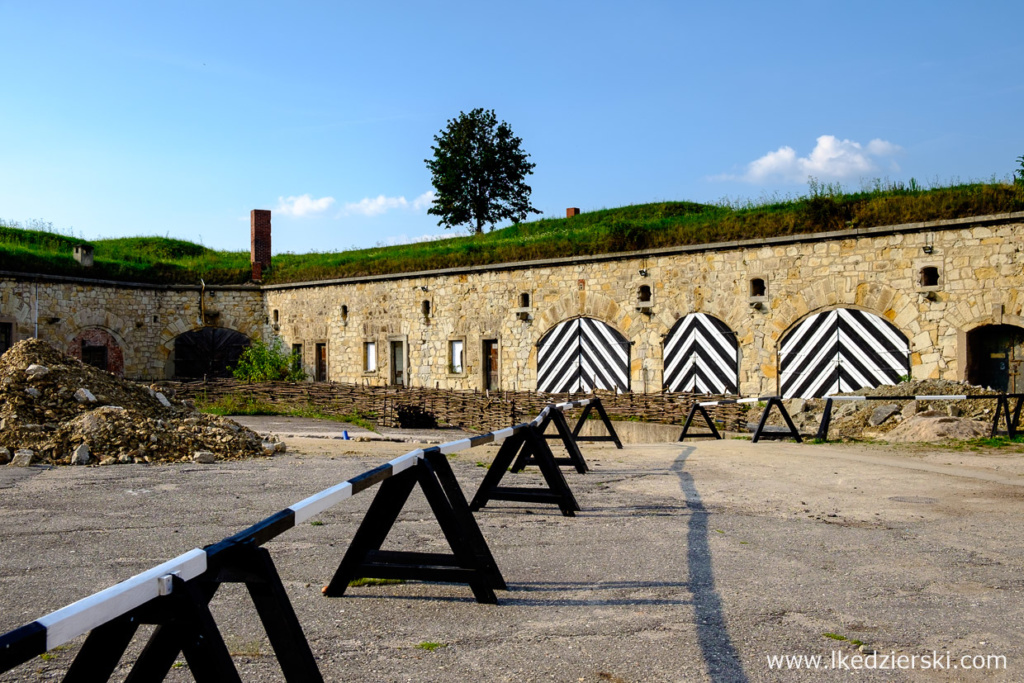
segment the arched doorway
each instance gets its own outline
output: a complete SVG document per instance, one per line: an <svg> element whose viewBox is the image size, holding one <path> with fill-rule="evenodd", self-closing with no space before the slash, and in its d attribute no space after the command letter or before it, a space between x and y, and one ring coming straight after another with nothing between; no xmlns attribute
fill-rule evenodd
<svg viewBox="0 0 1024 683"><path fill-rule="evenodd" d="M663 348L664 372L663 389L670 392L689 392L719 394L736 394L738 389L739 361L739 347L735 332L719 319L702 313L692 313L678 320L665 338Z"/></svg>
<svg viewBox="0 0 1024 683"><path fill-rule="evenodd" d="M182 378L225 377L231 376L230 368L236 364L243 350L250 345L250 340L244 335L231 329L208 327L181 334L174 340L174 376Z"/></svg>
<svg viewBox="0 0 1024 683"><path fill-rule="evenodd" d="M814 398L833 393L854 391L860 388L895 384L910 373L910 352L908 338L886 319L875 314L855 309L841 308L812 315L801 322L785 335L779 347L780 394L784 397Z"/></svg>
<svg viewBox="0 0 1024 683"><path fill-rule="evenodd" d="M124 376L124 364L123 351L115 338L108 331L98 328L90 328L82 331L71 340L68 349L69 354L89 365L120 376Z"/></svg>
<svg viewBox="0 0 1024 683"><path fill-rule="evenodd" d="M538 372L537 391L546 393L585 392L598 388L624 392L629 391L630 343L622 334L602 321L586 317L579 317L560 323L547 332L538 344Z"/></svg>
<svg viewBox="0 0 1024 683"><path fill-rule="evenodd" d="M1024 362L1024 328L1011 325L986 325L975 328L967 333L967 355L966 380L973 384L1011 393L1024 392L1024 379L1021 375Z"/></svg>

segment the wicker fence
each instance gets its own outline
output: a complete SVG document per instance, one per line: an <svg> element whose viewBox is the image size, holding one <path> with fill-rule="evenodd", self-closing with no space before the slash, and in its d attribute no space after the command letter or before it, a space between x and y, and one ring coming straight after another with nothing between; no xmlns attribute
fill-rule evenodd
<svg viewBox="0 0 1024 683"><path fill-rule="evenodd" d="M355 413L367 416L383 427L429 427L445 425L478 431L486 431L519 422L527 416L535 415L549 403L573 399L570 394L547 394L519 391L473 392L423 388L376 387L342 383L290 383L284 382L248 383L231 380L213 380L194 382L170 382L162 385L176 391L178 396L210 401L233 395L281 406L312 406L325 413L340 415ZM694 400L714 400L714 396L679 393L617 393L596 391L611 418L674 424L682 424ZM726 405L711 409L713 419L724 421L727 429L738 429L743 423L744 406Z"/></svg>

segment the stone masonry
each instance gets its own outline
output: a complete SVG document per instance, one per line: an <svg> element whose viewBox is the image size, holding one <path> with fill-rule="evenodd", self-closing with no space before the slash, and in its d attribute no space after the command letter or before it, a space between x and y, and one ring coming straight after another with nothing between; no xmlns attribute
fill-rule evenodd
<svg viewBox="0 0 1024 683"><path fill-rule="evenodd" d="M317 344L325 345L329 380L380 385L391 381L391 343L398 343L409 385L469 390L482 388L484 341L496 340L501 389L530 391L536 387L536 343L556 323L581 315L605 321L631 341L631 389L638 392L662 390L662 339L680 317L695 311L715 316L737 333L740 349L740 394L775 393L778 343L787 331L811 314L839 307L856 308L884 316L910 339L913 378L964 379L967 331L984 324L1024 325L1024 213L1015 214L666 249L397 275L258 287L206 287L206 309L217 313L214 324L254 337L280 336L288 349L301 344L304 367L313 375ZM67 348L85 329L103 329L112 335L123 351L124 372L127 377L163 378L172 373L174 337L199 327L199 287L145 286L5 274L0 275L0 323L13 321L16 339L33 336L38 319L38 336ZM464 342L464 367L457 373L450 356L453 341ZM650 313L637 310L638 291L644 284L651 289ZM375 344L377 367L364 372L366 343ZM921 273L926 268L938 269L938 285L922 284ZM751 296L751 280L764 280L764 295Z"/></svg>

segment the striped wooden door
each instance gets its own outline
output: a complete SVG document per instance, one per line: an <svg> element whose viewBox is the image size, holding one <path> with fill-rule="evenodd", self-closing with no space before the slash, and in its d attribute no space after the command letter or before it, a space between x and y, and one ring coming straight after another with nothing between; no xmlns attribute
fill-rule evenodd
<svg viewBox="0 0 1024 683"><path fill-rule="evenodd" d="M663 390L671 392L690 392L720 394L736 394L738 389L739 350L736 334L717 318L701 313L692 313L678 320L665 339L663 348L664 370Z"/></svg>
<svg viewBox="0 0 1024 683"><path fill-rule="evenodd" d="M623 391L629 391L630 343L623 335L605 323L591 318L582 317L560 323L550 330L538 343L538 378L537 391L546 393L583 392L596 388Z"/></svg>
<svg viewBox="0 0 1024 683"><path fill-rule="evenodd" d="M897 384L902 376L909 374L910 352L908 338L887 320L875 314L853 309L837 309L810 316L794 328L783 340L779 350L780 392L783 397L817 398L830 393L853 391L860 388Z"/></svg>

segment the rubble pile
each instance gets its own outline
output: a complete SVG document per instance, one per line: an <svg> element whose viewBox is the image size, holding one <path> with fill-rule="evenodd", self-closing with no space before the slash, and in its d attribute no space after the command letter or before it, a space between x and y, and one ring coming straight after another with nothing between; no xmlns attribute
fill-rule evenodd
<svg viewBox="0 0 1024 683"><path fill-rule="evenodd" d="M199 413L192 402L174 399L173 393L154 385L148 387L129 382L63 354L42 340L28 339L18 343L0 357L0 463L91 464L193 460L197 462L258 456L282 450L283 444L266 443L254 432L226 418Z"/></svg>
<svg viewBox="0 0 1024 683"><path fill-rule="evenodd" d="M990 399L972 399L971 396L992 395L997 393L988 388L950 380L916 380L898 384L867 388L837 395L887 396L968 395L968 399L919 401L913 400L834 402L829 433L829 440L876 439L906 441L931 441L946 438L975 438L989 433L997 401ZM825 405L825 399L788 399L783 402L801 434L812 435L818 431ZM785 426L777 411L772 411L767 424L774 426ZM758 408L748 413L748 422L756 424L763 412ZM889 439L889 433L902 425L906 425Z"/></svg>

